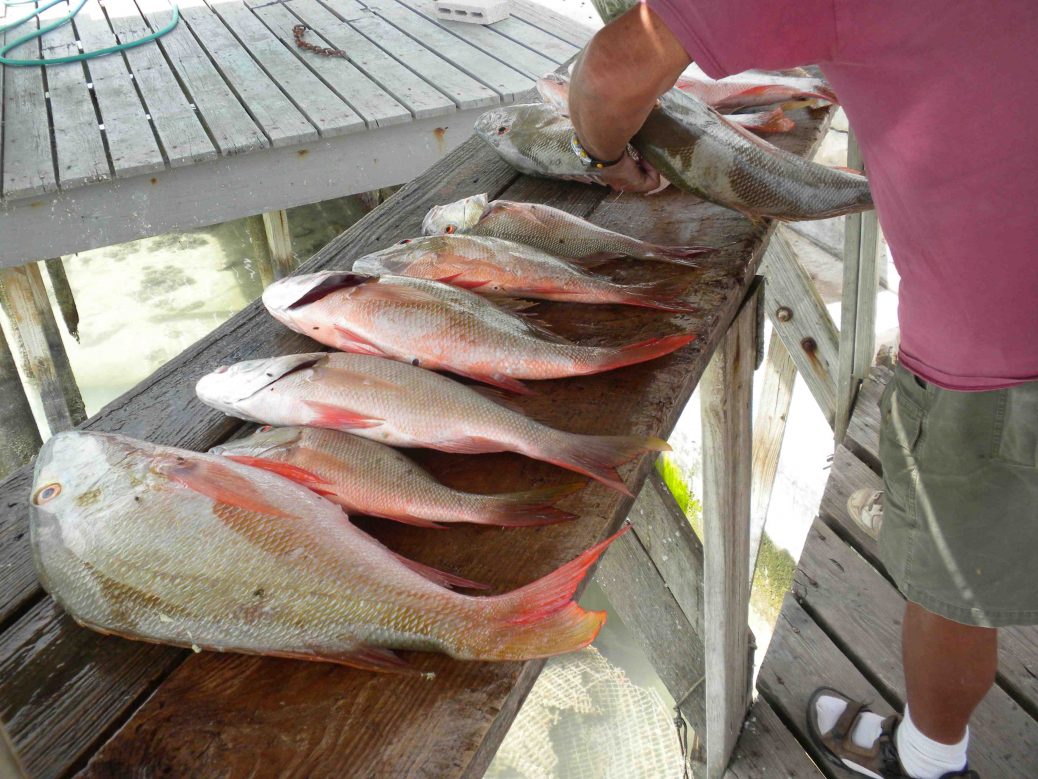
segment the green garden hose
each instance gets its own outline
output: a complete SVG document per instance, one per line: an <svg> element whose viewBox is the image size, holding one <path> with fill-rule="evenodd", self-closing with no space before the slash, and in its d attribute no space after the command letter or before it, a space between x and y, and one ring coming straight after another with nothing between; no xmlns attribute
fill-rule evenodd
<svg viewBox="0 0 1038 779"><path fill-rule="evenodd" d="M122 51L151 42L173 30L176 26L180 17L178 4L173 3L171 20L162 28L138 39L95 50L67 56L43 59L13 59L6 56L9 51L22 44L37 38L63 25L71 22L88 0L80 0L67 16L56 20L3 45L0 49L0 65L13 66L27 66L50 65L77 62ZM22 18L7 24L0 25L0 33L4 33L28 22L50 8L67 0L49 0ZM5 6L26 5L34 4L35 0L0 0Z"/></svg>

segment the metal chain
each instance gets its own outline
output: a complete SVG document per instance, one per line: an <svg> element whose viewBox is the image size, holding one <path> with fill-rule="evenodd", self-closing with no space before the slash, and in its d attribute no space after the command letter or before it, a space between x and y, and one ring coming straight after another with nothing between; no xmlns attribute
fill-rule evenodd
<svg viewBox="0 0 1038 779"><path fill-rule="evenodd" d="M296 45L301 48L323 56L334 56L347 58L347 54L343 50L318 46L308 42L303 39L304 33L310 29L305 24L298 24L293 27L293 33Z"/></svg>

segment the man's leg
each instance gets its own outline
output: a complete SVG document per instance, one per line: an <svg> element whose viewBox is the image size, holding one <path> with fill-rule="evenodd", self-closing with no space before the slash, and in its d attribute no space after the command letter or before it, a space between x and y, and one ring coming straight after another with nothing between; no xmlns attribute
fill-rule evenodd
<svg viewBox="0 0 1038 779"><path fill-rule="evenodd" d="M906 607L902 638L907 698L912 720L921 732L933 740L946 744L954 744L962 739L972 712L993 685L997 668L997 629L960 624L937 615L910 601Z"/></svg>

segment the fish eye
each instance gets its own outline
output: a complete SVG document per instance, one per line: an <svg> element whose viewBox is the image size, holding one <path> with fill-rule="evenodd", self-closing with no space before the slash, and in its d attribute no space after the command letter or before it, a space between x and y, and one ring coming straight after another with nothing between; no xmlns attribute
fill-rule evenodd
<svg viewBox="0 0 1038 779"><path fill-rule="evenodd" d="M508 130L508 128L507 127L502 125L497 128L497 135L501 135L505 134Z"/></svg>
<svg viewBox="0 0 1038 779"><path fill-rule="evenodd" d="M404 239L400 241L399 240L398 245L404 245L408 244L412 242L412 239Z"/></svg>
<svg viewBox="0 0 1038 779"><path fill-rule="evenodd" d="M273 425L265 425L261 427L260 427L258 432L263 433L269 432L269 431L273 429Z"/></svg>
<svg viewBox="0 0 1038 779"><path fill-rule="evenodd" d="M32 500L33 504L38 505L42 505L56 498L61 492L61 485L58 483L52 483L42 487L33 495Z"/></svg>
<svg viewBox="0 0 1038 779"><path fill-rule="evenodd" d="M456 230L456 226L452 224L453 225L448 225L445 230L446 235L447 234L453 234Z"/></svg>

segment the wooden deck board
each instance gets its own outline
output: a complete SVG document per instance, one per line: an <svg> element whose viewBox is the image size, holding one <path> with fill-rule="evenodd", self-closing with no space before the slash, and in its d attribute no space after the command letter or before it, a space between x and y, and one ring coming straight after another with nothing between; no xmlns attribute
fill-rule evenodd
<svg viewBox="0 0 1038 779"><path fill-rule="evenodd" d="M560 64L572 58L579 52L582 45L574 45L557 37L539 26L513 16L491 25L491 28L519 44L541 53L545 56Z"/></svg>
<svg viewBox="0 0 1038 779"><path fill-rule="evenodd" d="M71 187L111 178L111 172L91 94L86 81L83 64L78 62L46 67L47 83L59 182L62 187ZM40 42L43 57L49 60L79 54L73 29L66 24L43 35ZM43 26L68 15L70 9L67 2L62 2L40 13L40 21Z"/></svg>
<svg viewBox="0 0 1038 779"><path fill-rule="evenodd" d="M154 131L136 90L126 87L130 83L130 72L123 57L106 56L92 59L86 65L98 104L115 176L121 178L164 169L165 162ZM76 18L75 30L85 50L96 50L117 44L97 0L88 0Z"/></svg>
<svg viewBox="0 0 1038 779"><path fill-rule="evenodd" d="M145 45L128 49L123 53L134 75L134 81L140 91L158 135L168 164L174 167L200 163L216 158L218 153L158 47L154 45ZM132 0L104 0L103 4L113 31L121 41L136 40L151 33L151 29Z"/></svg>
<svg viewBox="0 0 1038 779"><path fill-rule="evenodd" d="M773 709L763 698L758 698L752 706L725 775L725 779L822 779L823 775Z"/></svg>
<svg viewBox="0 0 1038 779"><path fill-rule="evenodd" d="M591 27L560 14L533 0L511 0L512 15L536 26L540 29L549 31L556 37L578 48L582 48L590 39L601 25L600 21L597 27Z"/></svg>
<svg viewBox="0 0 1038 779"><path fill-rule="evenodd" d="M159 41L159 45L196 106L200 117L222 155L239 154L268 147L271 143L201 47L187 24L182 23ZM169 20L171 9L170 0L137 0L137 5L154 30L158 29ZM296 136L287 118L260 115L260 119L270 119L265 128L270 138L280 142L295 140ZM305 125L305 120L297 116L298 122Z"/></svg>

